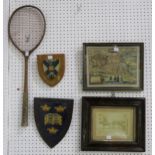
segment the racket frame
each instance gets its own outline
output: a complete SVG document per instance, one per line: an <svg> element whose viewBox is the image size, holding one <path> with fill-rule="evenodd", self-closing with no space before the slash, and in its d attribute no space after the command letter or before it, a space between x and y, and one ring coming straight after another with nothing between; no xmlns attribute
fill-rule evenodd
<svg viewBox="0 0 155 155"><path fill-rule="evenodd" d="M8 26L8 34L10 39L13 44L23 55L25 59L25 64L24 81L24 89L23 96L22 113L22 117L21 126L25 127L28 126L28 60L31 53L39 46L43 39L45 35L46 28L46 24L45 17L41 10L35 6L29 5L25 5L20 7L15 10L14 10L9 19ZM16 13L18 11L26 7L27 7L28 7L36 9L40 12L43 18L44 23L44 27L43 34L41 37L41 38L38 43L37 43L35 47L28 51L29 52L27 56L26 51L22 51L15 43L13 40L13 38L11 36L10 29L11 21L13 17Z"/></svg>

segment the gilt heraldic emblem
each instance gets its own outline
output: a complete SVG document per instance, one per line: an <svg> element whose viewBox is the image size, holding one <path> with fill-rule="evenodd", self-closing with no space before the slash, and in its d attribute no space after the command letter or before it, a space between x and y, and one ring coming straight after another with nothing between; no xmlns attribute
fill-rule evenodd
<svg viewBox="0 0 155 155"><path fill-rule="evenodd" d="M73 100L69 99L58 99L40 98L34 98L34 108L35 120L37 128L41 136L48 146L52 148L53 147L59 143L65 135L69 128L71 121L73 109Z"/></svg>

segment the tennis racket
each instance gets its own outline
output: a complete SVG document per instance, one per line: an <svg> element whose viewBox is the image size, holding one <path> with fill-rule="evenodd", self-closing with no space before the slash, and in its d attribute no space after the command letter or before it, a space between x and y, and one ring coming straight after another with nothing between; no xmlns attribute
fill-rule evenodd
<svg viewBox="0 0 155 155"><path fill-rule="evenodd" d="M17 8L14 12L13 12L9 20L8 27L8 29L9 37L14 46L22 53L25 59L25 64L24 83L23 103L22 108L22 120L21 125L24 126L28 126L28 60L30 56L31 53L38 47L41 42L43 38L45 33L46 25L45 18L41 10L34 6L28 5Z"/></svg>

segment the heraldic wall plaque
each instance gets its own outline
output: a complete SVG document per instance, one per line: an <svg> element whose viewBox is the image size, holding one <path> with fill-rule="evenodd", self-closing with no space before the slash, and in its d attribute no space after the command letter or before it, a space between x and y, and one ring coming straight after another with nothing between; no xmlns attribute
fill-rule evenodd
<svg viewBox="0 0 155 155"><path fill-rule="evenodd" d="M73 100L71 99L59 99L41 98L34 98L34 112L36 125L41 136L48 146L52 148L53 147L59 143L65 135L69 128L71 122L73 109Z"/></svg>
<svg viewBox="0 0 155 155"><path fill-rule="evenodd" d="M38 68L39 74L43 81L50 86L54 86L60 82L63 77L65 70L65 55L63 54L47 54L45 55L38 55L37 58Z"/></svg>

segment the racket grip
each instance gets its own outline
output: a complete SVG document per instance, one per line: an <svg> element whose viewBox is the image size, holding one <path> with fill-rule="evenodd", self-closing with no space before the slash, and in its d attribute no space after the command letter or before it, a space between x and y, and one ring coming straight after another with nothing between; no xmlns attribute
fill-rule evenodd
<svg viewBox="0 0 155 155"><path fill-rule="evenodd" d="M24 89L23 98L22 113L22 119L21 126L25 127L28 126L28 57L25 57L25 70L24 85Z"/></svg>
<svg viewBox="0 0 155 155"><path fill-rule="evenodd" d="M25 127L28 126L28 93L26 92L25 91L23 95L23 99L22 112L22 121L21 126Z"/></svg>

